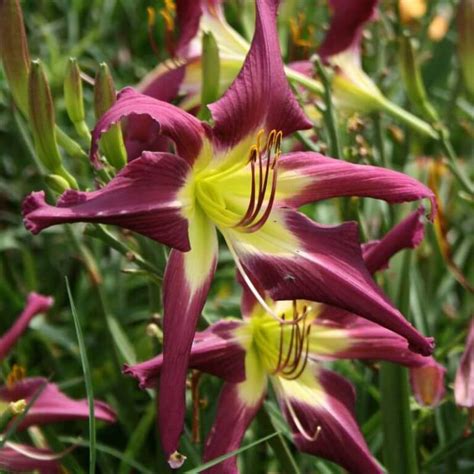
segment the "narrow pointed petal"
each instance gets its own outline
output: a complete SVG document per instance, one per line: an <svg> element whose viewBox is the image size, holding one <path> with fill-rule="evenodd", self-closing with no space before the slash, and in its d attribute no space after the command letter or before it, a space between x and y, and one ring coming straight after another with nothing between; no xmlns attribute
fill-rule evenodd
<svg viewBox="0 0 474 474"><path fill-rule="evenodd" d="M412 391L418 403L423 406L434 407L438 406L445 394L445 379L446 369L433 358L429 357L426 363L419 367L411 368L409 372Z"/></svg>
<svg viewBox="0 0 474 474"><path fill-rule="evenodd" d="M161 134L173 140L176 145L178 155L192 163L199 154L206 132L204 125L193 116L170 104L139 93L129 87L122 90L118 95L116 103L99 119L92 133L92 140L90 154L91 160L96 166L100 165L98 159L98 145L100 137L114 124L127 116L131 122L136 115L147 115L158 124Z"/></svg>
<svg viewBox="0 0 474 474"><path fill-rule="evenodd" d="M191 349L197 322L205 302L215 270L217 259L217 236L215 228L197 208L196 213L189 223L191 250L185 254L174 249L170 255L165 274L163 286L164 311L163 330L164 334L163 359L160 382L159 403L159 424L163 448L169 457L177 450L184 422L185 408L185 383Z"/></svg>
<svg viewBox="0 0 474 474"><path fill-rule="evenodd" d="M333 10L333 14L328 31L319 49L319 54L324 58L340 53L352 47L358 46L365 23L373 18L378 0L360 0L356 1L350 0L330 0L330 5Z"/></svg>
<svg viewBox="0 0 474 474"><path fill-rule="evenodd" d="M58 458L55 453L48 449L38 448L26 445L15 443L7 443L5 447L0 448L0 468L2 472L29 472L34 471L43 474L61 474L62 470Z"/></svg>
<svg viewBox="0 0 474 474"><path fill-rule="evenodd" d="M53 305L54 301L52 297L42 295L35 293L29 293L26 306L13 325L0 339L0 360L2 360L9 352L18 339L24 332L27 328L32 318L39 314L48 310Z"/></svg>
<svg viewBox="0 0 474 474"><path fill-rule="evenodd" d="M456 374L454 388L455 401L457 405L469 408L474 407L474 319L472 319L470 325L469 331L464 352L461 358Z"/></svg>
<svg viewBox="0 0 474 474"><path fill-rule="evenodd" d="M415 179L405 174L379 167L364 165L354 164L331 158L312 152L298 152L282 155L279 163L279 174L277 195L281 201L290 206L297 207L312 202L335 197L348 196L368 197L385 200L390 203L408 202L425 198L430 198L432 205L432 217L436 208L435 197L431 190Z"/></svg>
<svg viewBox="0 0 474 474"><path fill-rule="evenodd" d="M420 244L424 237L424 227L423 218L425 208L421 207L417 210L409 215L386 234L381 241L375 243L363 249L363 255L364 261L370 273L374 273L387 267L390 258L401 250L411 248L415 248Z"/></svg>
<svg viewBox="0 0 474 474"><path fill-rule="evenodd" d="M226 381L236 383L245 380L244 351L235 335L235 330L241 326L242 322L222 320L214 324L204 331L196 333L191 350L189 362L189 368L197 370L214 375ZM149 360L132 366L125 365L123 373L131 376L138 380L140 389L157 388L163 360L162 354Z"/></svg>
<svg viewBox="0 0 474 474"><path fill-rule="evenodd" d="M261 406L266 392L262 392L253 403L249 403L240 396L241 384L224 383L219 399L217 411L214 423L206 440L203 457L203 462L208 462L220 456L238 449L246 430L254 418ZM204 471L207 474L238 474L237 463L237 458L234 456Z"/></svg>
<svg viewBox="0 0 474 474"><path fill-rule="evenodd" d="M256 21L255 32L250 49L240 73L222 98L209 106L215 123L214 132L223 146L231 147L252 133L256 133L260 128L264 128L267 132L273 129L280 131L285 135L297 130L311 128L311 123L304 115L289 87L284 71L278 39L276 24L276 18L278 2L274 0L256 0Z"/></svg>
<svg viewBox="0 0 474 474"><path fill-rule="evenodd" d="M42 424L79 419L88 419L89 415L89 409L87 400L75 400L68 397L60 391L57 385L48 382L46 378L35 377L33 378L26 378L10 387L6 386L0 387L0 401L9 402L24 399L28 402L45 384L45 387L41 393L27 413L20 425L20 429L24 429L30 426L38 424ZM101 401L95 401L95 417L100 420L111 423L116 421L116 415L109 405Z"/></svg>
<svg viewBox="0 0 474 474"><path fill-rule="evenodd" d="M349 222L335 227L318 225L300 213L289 209L273 210L265 226L254 234L228 233L227 240L248 272L257 279L274 300L284 300L303 299L325 303L347 310L379 324L399 334L408 340L411 349L424 355L430 355L433 349L433 340L422 336L387 299L373 281L363 262L358 237L357 224Z"/></svg>
<svg viewBox="0 0 474 474"><path fill-rule="evenodd" d="M277 376L272 379L274 384L282 411L290 426L295 444L301 451L328 459L342 466L350 472L356 474L378 474L383 472L375 459L371 454L356 422L354 409L355 401L355 391L351 384L338 375L329 371L317 368L313 365L308 365L301 377L296 380L287 380Z"/></svg>
<svg viewBox="0 0 474 474"><path fill-rule="evenodd" d="M186 181L190 166L183 159L171 154L145 152L142 157L128 164L113 180L100 190L91 192L84 192L69 190L60 197L56 207L46 204L43 192L35 192L28 196L23 203L23 215L26 228L35 234L52 225L75 222L86 222L112 224L134 231L165 244L183 251L190 250L187 232L188 227L186 219L182 215L182 204L176 196Z"/></svg>

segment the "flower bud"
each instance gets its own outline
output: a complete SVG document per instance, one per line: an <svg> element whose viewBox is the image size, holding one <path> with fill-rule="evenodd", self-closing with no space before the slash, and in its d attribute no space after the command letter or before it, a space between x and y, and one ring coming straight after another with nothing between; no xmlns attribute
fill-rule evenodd
<svg viewBox="0 0 474 474"><path fill-rule="evenodd" d="M70 186L68 182L62 177L56 174L49 174L44 177L45 181L49 188L50 188L57 193L60 194L64 193L66 190L70 188Z"/></svg>
<svg viewBox="0 0 474 474"><path fill-rule="evenodd" d="M429 102L422 78L420 69L416 60L413 42L411 38L405 34L401 36L400 43L400 58L401 74L406 90L407 95L410 101L431 121L438 121L438 116L435 110Z"/></svg>
<svg viewBox="0 0 474 474"><path fill-rule="evenodd" d="M81 74L76 58L70 58L68 64L64 84L64 94L67 112L70 119L74 125L78 133L82 136L89 138L90 134L85 123L85 116L83 100L83 94Z"/></svg>
<svg viewBox="0 0 474 474"><path fill-rule="evenodd" d="M204 32L202 40L202 71L201 108L199 115L200 119L209 119L211 115L207 108L207 105L217 100L219 96L220 74L220 67L219 50L215 38L211 32Z"/></svg>
<svg viewBox="0 0 474 474"><path fill-rule="evenodd" d="M434 407L438 405L444 396L445 392L444 380L446 371L446 369L432 358L429 358L430 360L422 366L410 368L410 382L414 396L418 403L423 406Z"/></svg>
<svg viewBox="0 0 474 474"><path fill-rule="evenodd" d="M100 66L95 78L94 97L95 113L97 120L116 102L116 92L110 72L107 64L103 63ZM127 156L122 134L120 123L112 125L107 132L103 134L101 141L101 149L107 159L115 168L120 169L127 163Z"/></svg>
<svg viewBox="0 0 474 474"><path fill-rule="evenodd" d="M63 167L61 157L56 140L55 119L54 106L49 85L42 66L39 60L36 60L31 63L28 85L28 104L29 120L38 157L44 166L53 173L61 176L69 183L70 187L77 187L75 180Z"/></svg>
<svg viewBox="0 0 474 474"><path fill-rule="evenodd" d="M474 97L474 32L473 28L474 22L474 0L461 0L458 7L457 16L458 38L458 52L460 64L466 88L470 94Z"/></svg>
<svg viewBox="0 0 474 474"><path fill-rule="evenodd" d="M18 0L2 0L0 3L0 55L8 82L15 102L21 111L26 115L28 108L28 77L30 61L29 52L21 8Z"/></svg>

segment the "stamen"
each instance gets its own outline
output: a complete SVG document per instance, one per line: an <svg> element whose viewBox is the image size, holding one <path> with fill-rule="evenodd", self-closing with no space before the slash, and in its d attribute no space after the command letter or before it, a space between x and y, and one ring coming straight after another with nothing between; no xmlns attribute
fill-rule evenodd
<svg viewBox="0 0 474 474"><path fill-rule="evenodd" d="M261 142L264 131L260 129L256 139L256 144L251 147L249 154L249 160L251 167L251 188L249 204L243 217L233 226L244 232L252 233L260 229L269 218L275 199L277 183L277 163L278 159L281 154L281 143L283 135L281 131L271 130L267 137L266 143L263 149L261 147ZM270 180L270 175L272 173L270 194L267 196L267 191ZM262 214L262 209L265 203L266 197L267 202ZM258 187L256 183L257 180L256 173L258 173Z"/></svg>
<svg viewBox="0 0 474 474"><path fill-rule="evenodd" d="M321 431L321 426L319 425L317 426L315 431L313 435L309 434L304 427L303 427L294 410L288 397L283 397L286 405L291 416L291 418L299 432L307 441L312 442L316 441Z"/></svg>

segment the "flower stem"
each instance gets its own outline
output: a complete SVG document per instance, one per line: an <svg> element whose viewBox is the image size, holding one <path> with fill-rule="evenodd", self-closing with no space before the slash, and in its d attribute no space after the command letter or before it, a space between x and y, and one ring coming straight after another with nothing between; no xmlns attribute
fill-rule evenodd
<svg viewBox="0 0 474 474"><path fill-rule="evenodd" d="M381 405L384 442L383 456L385 465L390 474L418 474L413 428L413 422L410 407L408 375L406 368L390 363L383 363L380 372ZM409 308L410 280L410 266L411 256L410 251L405 251L400 281L398 299L399 307L403 314L407 315Z"/></svg>

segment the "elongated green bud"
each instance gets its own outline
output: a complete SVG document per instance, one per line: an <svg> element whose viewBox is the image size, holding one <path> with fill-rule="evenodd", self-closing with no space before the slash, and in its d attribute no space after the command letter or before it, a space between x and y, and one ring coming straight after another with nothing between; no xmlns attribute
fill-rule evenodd
<svg viewBox="0 0 474 474"><path fill-rule="evenodd" d="M68 181L61 176L56 174L49 174L44 177L45 181L49 188L50 188L57 193L60 194L64 193L66 190L70 188Z"/></svg>
<svg viewBox="0 0 474 474"><path fill-rule="evenodd" d="M90 138L90 134L86 124L85 123L85 116L83 98L83 94L81 74L76 58L70 58L68 64L64 84L64 94L67 112L70 119L74 125L78 133L86 138Z"/></svg>
<svg viewBox="0 0 474 474"><path fill-rule="evenodd" d="M201 101L201 109L198 116L202 119L209 119L211 115L207 107L207 105L217 100L219 96L220 74L220 62L218 46L212 32L204 32L202 39L202 78Z"/></svg>
<svg viewBox="0 0 474 474"><path fill-rule="evenodd" d="M101 63L95 79L94 96L95 115L98 120L116 101L116 91L110 71L106 63ZM125 148L120 124L119 123L112 126L102 137L100 146L109 163L113 165L116 169L121 169L127 163L127 156Z"/></svg>
<svg viewBox="0 0 474 474"><path fill-rule="evenodd" d="M31 63L28 86L28 104L29 120L38 157L44 166L52 173L62 176L73 187L77 187L77 184L72 176L71 177L63 167L61 157L56 140L55 119L54 106L49 85L42 66L39 60L36 60Z"/></svg>
<svg viewBox="0 0 474 474"><path fill-rule="evenodd" d="M25 29L23 19L22 11L18 0L0 0L0 55L8 82L15 102L21 111L26 115L28 110L28 79L30 59Z"/></svg>
<svg viewBox="0 0 474 474"><path fill-rule="evenodd" d="M466 88L470 95L474 98L474 0L461 0L458 7L457 16L458 38L458 51L460 64Z"/></svg>
<svg viewBox="0 0 474 474"><path fill-rule="evenodd" d="M420 69L416 59L413 41L407 34L403 34L400 39L400 62L402 79L405 85L407 96L414 106L431 121L437 121L438 117L437 113L430 103L425 89Z"/></svg>

